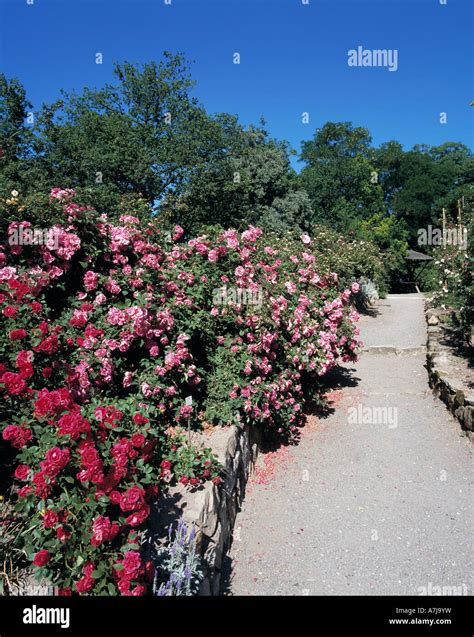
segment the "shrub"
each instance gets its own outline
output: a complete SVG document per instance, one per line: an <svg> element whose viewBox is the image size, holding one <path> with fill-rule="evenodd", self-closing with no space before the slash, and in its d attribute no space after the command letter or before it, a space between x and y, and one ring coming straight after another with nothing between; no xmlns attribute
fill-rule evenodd
<svg viewBox="0 0 474 637"><path fill-rule="evenodd" d="M23 547L41 577L60 587L62 593L143 595L150 588L154 566L141 558L151 504L173 479L195 487L207 479L219 483L219 466L209 450L191 447L183 430L207 420L215 424L229 424L238 413L241 420L289 441L304 423L304 379L317 390L319 378L340 360L355 360L357 345L356 314L349 305L358 285L340 289L336 258L325 259L310 237L280 239L253 227L239 234L235 230L206 229L206 235L186 241L183 230L177 225L169 236L161 231L157 219L125 214L113 220L75 201L75 191L54 189L47 204L43 198L37 209L15 197L5 204L9 221L3 223L4 236L27 236L37 222L54 220L45 243L28 245L6 242L0 252L0 314L4 323L0 344L0 379L2 435L18 452L14 479L17 486L17 511L30 519L30 533L23 537ZM345 264L344 282L354 280Z"/></svg>
<svg viewBox="0 0 474 637"><path fill-rule="evenodd" d="M354 280L358 281L362 279L371 281L376 287L379 296L384 297L388 291L389 274L384 261L386 257L373 241L362 239L357 239L352 235L344 236L325 226L317 226L313 236L316 254L318 258L318 267L338 272L341 286L349 287Z"/></svg>

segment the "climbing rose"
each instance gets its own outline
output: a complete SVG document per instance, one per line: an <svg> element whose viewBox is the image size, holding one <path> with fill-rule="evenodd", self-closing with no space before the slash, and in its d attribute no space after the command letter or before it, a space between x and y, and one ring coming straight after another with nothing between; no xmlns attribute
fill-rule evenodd
<svg viewBox="0 0 474 637"><path fill-rule="evenodd" d="M122 571L118 571L120 577L123 573L123 577L127 579L133 579L139 575L142 567L142 563L141 558L139 553L135 551L127 551L122 562L124 568Z"/></svg>
<svg viewBox="0 0 474 637"><path fill-rule="evenodd" d="M95 580L92 576L92 574L95 569L95 564L89 561L84 565L83 570L83 576L75 585L77 592L82 593L86 593L90 591L93 587L95 583Z"/></svg>
<svg viewBox="0 0 474 637"><path fill-rule="evenodd" d="M50 553L46 550L43 549L38 552L35 556L33 560L33 564L36 566L41 567L47 564L50 560Z"/></svg>
<svg viewBox="0 0 474 637"><path fill-rule="evenodd" d="M43 526L48 529L52 528L56 527L55 526L59 521L59 517L57 513L51 510L46 510L43 517Z"/></svg>
<svg viewBox="0 0 474 637"><path fill-rule="evenodd" d="M120 506L123 511L136 511L139 509L141 509L144 504L144 499L145 491L137 486L131 486L126 492L122 493L120 500Z"/></svg>
<svg viewBox="0 0 474 637"><path fill-rule="evenodd" d="M3 431L2 436L4 440L9 441L13 447L18 448L22 448L30 441L32 437L32 433L30 429L24 426L8 425Z"/></svg>
<svg viewBox="0 0 474 637"><path fill-rule="evenodd" d="M5 388L8 394L13 395L18 395L22 393L27 387L26 383L20 375L12 372L5 372L0 378L0 383L5 385Z"/></svg>
<svg viewBox="0 0 474 637"><path fill-rule="evenodd" d="M46 452L45 456L45 460L40 463L41 468L45 475L52 477L56 476L69 462L70 458L70 453L69 449L62 449L58 447L53 447Z"/></svg>
<svg viewBox="0 0 474 637"><path fill-rule="evenodd" d="M98 274L92 271L87 271L84 276L84 284L85 288L89 291L91 291L97 288L98 284L99 277Z"/></svg>
<svg viewBox="0 0 474 637"><path fill-rule="evenodd" d="M24 464L19 464L15 470L14 475L17 479L24 481L27 479L30 471L30 467L29 466Z"/></svg>
<svg viewBox="0 0 474 637"><path fill-rule="evenodd" d="M71 537L71 532L70 532L62 526L56 530L56 536L59 541L64 543L65 542Z"/></svg>
<svg viewBox="0 0 474 637"><path fill-rule="evenodd" d="M91 544L94 546L99 546L103 542L111 540L116 536L119 531L119 526L115 523L112 524L109 518L105 516L97 516L93 522Z"/></svg>
<svg viewBox="0 0 474 637"><path fill-rule="evenodd" d="M132 513L131 515L126 518L126 523L132 526L138 526L144 522L147 518L150 512L150 508L148 504L144 504L141 509Z"/></svg>
<svg viewBox="0 0 474 637"><path fill-rule="evenodd" d="M311 239L308 234L304 233L300 236L300 238L303 243L303 244L307 245L311 243Z"/></svg>

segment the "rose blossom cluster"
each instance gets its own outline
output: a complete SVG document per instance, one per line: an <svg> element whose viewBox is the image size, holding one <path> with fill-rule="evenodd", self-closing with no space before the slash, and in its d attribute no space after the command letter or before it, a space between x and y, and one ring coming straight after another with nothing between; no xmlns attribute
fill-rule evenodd
<svg viewBox="0 0 474 637"><path fill-rule="evenodd" d="M53 189L51 205L63 207L65 224L56 226L57 244L27 247L18 255L7 247L0 249L0 315L4 324L6 359L0 361L0 394L8 418L1 436L19 452L14 478L18 481L18 511L31 518L41 532L26 538L26 554L36 554L33 563L64 590L88 595L112 590L124 595L146 594L151 570L137 548L145 536L152 503L173 479L192 488L207 480L220 481L218 463L200 450L193 450L176 432L177 427L203 419L215 424L228 424L235 417L284 438L293 437L303 423L308 379L317 388L318 379L340 360L355 360L358 343L357 316L351 307L353 289L339 289L337 274L320 271L307 236L287 242L266 238L261 229L252 226L242 232L217 230L185 242L183 228L175 226L171 242L163 239L154 219L142 223L133 213L112 220L76 203L74 191ZM263 303L259 307L235 301L215 306L212 291L224 285L239 291L262 292ZM89 247L91 223L96 227L94 250Z"/></svg>

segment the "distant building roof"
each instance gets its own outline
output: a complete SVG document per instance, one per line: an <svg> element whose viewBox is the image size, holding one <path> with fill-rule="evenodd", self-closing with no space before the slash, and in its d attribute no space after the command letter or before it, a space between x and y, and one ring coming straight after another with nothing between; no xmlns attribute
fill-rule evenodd
<svg viewBox="0 0 474 637"><path fill-rule="evenodd" d="M406 259L412 261L429 261L433 260L433 257L411 249L409 249L406 255Z"/></svg>

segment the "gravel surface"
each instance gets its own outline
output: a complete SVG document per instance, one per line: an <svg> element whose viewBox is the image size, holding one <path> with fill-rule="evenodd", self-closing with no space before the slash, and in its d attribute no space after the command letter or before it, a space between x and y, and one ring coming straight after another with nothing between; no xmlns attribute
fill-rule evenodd
<svg viewBox="0 0 474 637"><path fill-rule="evenodd" d="M325 419L311 419L299 445L275 454L271 461L261 455L259 471L249 485L243 509L237 517L227 595L418 595L423 587L456 586L459 593L472 595L473 552L472 537L473 518L471 446L457 423L428 387L424 354L415 350L399 355L382 350L378 354L363 354L359 363L346 367L350 372L345 387L330 394L334 409ZM363 317L361 324L364 342L379 347L418 348L426 342L422 297L393 295L379 303L380 314L376 317ZM260 480L267 463L271 465L271 480Z"/></svg>
<svg viewBox="0 0 474 637"><path fill-rule="evenodd" d="M413 348L426 346L427 339L424 316L423 296L415 294L389 295L386 299L382 299L377 306L377 320L363 323L361 336L366 348L380 347L403 348Z"/></svg>

